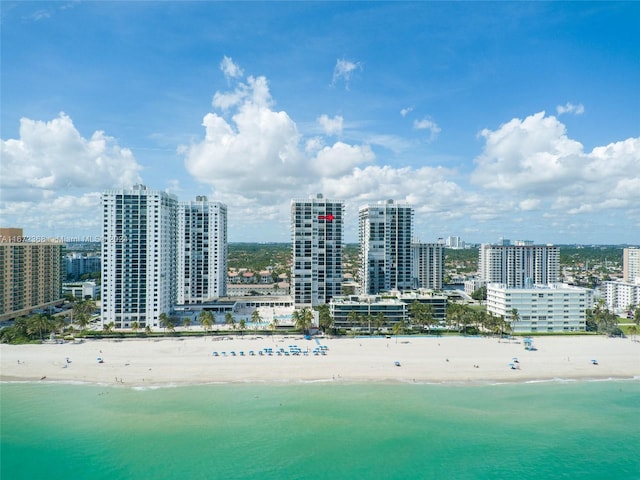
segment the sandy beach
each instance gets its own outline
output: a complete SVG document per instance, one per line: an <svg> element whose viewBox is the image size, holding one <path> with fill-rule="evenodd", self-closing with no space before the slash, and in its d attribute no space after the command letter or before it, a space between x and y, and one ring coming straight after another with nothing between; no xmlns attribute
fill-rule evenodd
<svg viewBox="0 0 640 480"><path fill-rule="evenodd" d="M478 383L516 382L561 379L640 379L640 343L627 339L617 339L598 336L536 337L533 342L536 351L525 350L521 339L507 340L473 337L327 338L308 340L298 336L249 336L226 339L210 337L119 340L88 340L83 343L28 345L0 345L1 381L79 382L135 386L144 386L244 382L365 382ZM302 351L301 355L258 355L265 349L289 351L294 344ZM318 343L326 347L326 355L312 354Z"/></svg>

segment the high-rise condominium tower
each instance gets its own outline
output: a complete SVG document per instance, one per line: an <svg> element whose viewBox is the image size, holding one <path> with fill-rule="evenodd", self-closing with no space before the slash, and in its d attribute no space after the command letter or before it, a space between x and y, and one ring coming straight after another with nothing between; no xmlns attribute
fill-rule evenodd
<svg viewBox="0 0 640 480"><path fill-rule="evenodd" d="M640 248L636 247L629 247L623 249L623 281L627 282L632 283L636 282L636 279L640 279Z"/></svg>
<svg viewBox="0 0 640 480"><path fill-rule="evenodd" d="M365 294L374 294L391 290L407 290L412 288L412 254L411 245L413 218L413 209L410 205L390 200L361 207L359 211L359 236L361 264L359 273L361 285L361 292Z"/></svg>
<svg viewBox="0 0 640 480"><path fill-rule="evenodd" d="M526 287L532 284L542 284L557 283L559 274L559 247L550 245L533 245L526 241L526 244L510 245L500 245L482 244L479 249L479 278L487 283L499 283L511 287Z"/></svg>
<svg viewBox="0 0 640 480"><path fill-rule="evenodd" d="M414 282L413 288L436 289L442 289L443 285L445 266L445 250L444 245L436 243L413 243L412 246L413 251L412 255Z"/></svg>
<svg viewBox="0 0 640 480"><path fill-rule="evenodd" d="M23 236L23 230L19 228L0 228L0 321L28 314L32 309L48 307L61 300L62 296L63 262L63 242L41 238L35 239Z"/></svg>
<svg viewBox="0 0 640 480"><path fill-rule="evenodd" d="M226 295L227 269L227 206L217 202L209 202L205 196L198 196L195 201L185 202L180 202L178 208L178 283L177 300L178 304L186 304L199 303Z"/></svg>
<svg viewBox="0 0 640 480"><path fill-rule="evenodd" d="M342 293L342 261L344 205L342 201L326 200L321 193L306 200L293 200L291 208L292 245L293 253L292 276L292 288L295 307L312 307L322 304L328 303L330 299Z"/></svg>
<svg viewBox="0 0 640 480"><path fill-rule="evenodd" d="M177 198L162 191L147 190L144 185L137 185L130 189L108 190L102 195L103 215L102 263L102 321L106 324L113 322L115 328L131 328L134 321L139 328L160 328L159 318L162 313L169 314L176 299L176 264Z"/></svg>

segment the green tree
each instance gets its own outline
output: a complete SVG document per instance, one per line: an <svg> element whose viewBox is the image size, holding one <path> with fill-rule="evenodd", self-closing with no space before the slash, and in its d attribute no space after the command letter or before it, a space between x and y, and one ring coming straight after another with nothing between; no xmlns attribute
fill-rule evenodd
<svg viewBox="0 0 640 480"><path fill-rule="evenodd" d="M31 316L27 320L27 332L31 338L36 337L36 336L42 341L44 340L44 336L51 332L52 327L52 323L48 316L44 314L39 314Z"/></svg>
<svg viewBox="0 0 640 480"><path fill-rule="evenodd" d="M199 321L205 332L205 336L209 331L210 330L213 322L213 315L211 312L206 310L202 310L199 316Z"/></svg>
<svg viewBox="0 0 640 480"><path fill-rule="evenodd" d="M486 286L482 286L474 291L471 295L471 296L474 300L482 302L482 301L486 301L487 297L487 288Z"/></svg>
<svg viewBox="0 0 640 480"><path fill-rule="evenodd" d="M378 312L375 317L374 320L374 325L376 329L377 332L381 332L380 331L385 324L385 320L384 313L382 312Z"/></svg>
<svg viewBox="0 0 640 480"><path fill-rule="evenodd" d="M239 322L239 327L242 337L244 333L244 331L246 328L246 320L245 318L241 318Z"/></svg>
<svg viewBox="0 0 640 480"><path fill-rule="evenodd" d="M182 322L182 325L188 330L191 325L191 321L190 317L185 317Z"/></svg>
<svg viewBox="0 0 640 480"><path fill-rule="evenodd" d="M322 304L317 307L319 322L319 326L325 334L328 330L333 328L334 324L333 319L330 313L329 305L325 304Z"/></svg>
<svg viewBox="0 0 640 480"><path fill-rule="evenodd" d="M403 334L405 331L405 322L404 320L400 320L393 325L392 331L393 333L396 337L396 344L398 340L398 336Z"/></svg>
<svg viewBox="0 0 640 480"><path fill-rule="evenodd" d="M166 331L169 325L170 321L168 316L165 312L161 312L159 316L159 321L161 328L164 328L166 334Z"/></svg>
<svg viewBox="0 0 640 480"><path fill-rule="evenodd" d="M235 328L235 319L232 313L231 312L227 312L225 315L225 324L231 326L231 328Z"/></svg>
<svg viewBox="0 0 640 480"><path fill-rule="evenodd" d="M296 328L300 330L307 335L309 330L313 324L313 312L308 308L306 307L301 310L295 310L293 316L294 324Z"/></svg>
<svg viewBox="0 0 640 480"><path fill-rule="evenodd" d="M131 325L131 328L134 334L139 330L140 326L139 322L137 321L133 321Z"/></svg>
<svg viewBox="0 0 640 480"><path fill-rule="evenodd" d="M258 309L255 309L251 314L251 321L254 325L258 325L262 320L260 313Z"/></svg>
<svg viewBox="0 0 640 480"><path fill-rule="evenodd" d="M516 329L517 325L517 324L520 320L520 316L517 309L515 308L514 308L510 310L509 317L509 324L510 328L512 331Z"/></svg>

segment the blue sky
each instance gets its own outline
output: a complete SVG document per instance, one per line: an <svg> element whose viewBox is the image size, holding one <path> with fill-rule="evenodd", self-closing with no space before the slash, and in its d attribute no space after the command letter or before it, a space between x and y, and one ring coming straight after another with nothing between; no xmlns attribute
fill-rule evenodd
<svg viewBox="0 0 640 480"><path fill-rule="evenodd" d="M548 243L640 243L640 3L542 2L325 2L2 2L2 20L0 224L24 227L26 235L68 238L101 234L100 192L137 183L174 193L183 201L202 195L229 205L229 241L290 241L290 200L320 193L346 202L346 242L357 242L357 210L361 205L391 199L409 202L415 207L415 235L424 242L456 234L468 242L492 242L502 237Z"/></svg>

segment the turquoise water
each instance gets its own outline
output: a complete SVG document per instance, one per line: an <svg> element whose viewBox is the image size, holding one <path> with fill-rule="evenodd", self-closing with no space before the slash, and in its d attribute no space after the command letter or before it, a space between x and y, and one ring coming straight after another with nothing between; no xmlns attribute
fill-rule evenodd
<svg viewBox="0 0 640 480"><path fill-rule="evenodd" d="M608 381L474 386L432 385L357 385L327 384L263 385L210 385L142 390L125 388L79 385L2 383L1 387L1 479L19 479L407 479L640 479L640 381Z"/></svg>

